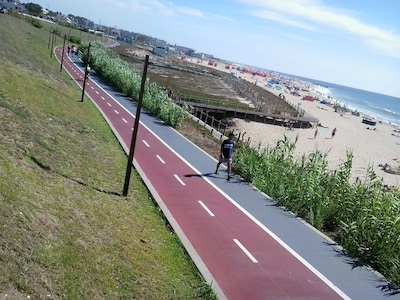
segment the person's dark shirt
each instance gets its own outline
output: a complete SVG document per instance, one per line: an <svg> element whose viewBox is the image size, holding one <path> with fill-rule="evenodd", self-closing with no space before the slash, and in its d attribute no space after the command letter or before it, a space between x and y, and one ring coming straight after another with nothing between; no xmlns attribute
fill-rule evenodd
<svg viewBox="0 0 400 300"><path fill-rule="evenodd" d="M224 140L221 146L221 151L224 157L224 158L229 159L232 157L233 149L234 145L234 141L232 140L226 139L228 140Z"/></svg>

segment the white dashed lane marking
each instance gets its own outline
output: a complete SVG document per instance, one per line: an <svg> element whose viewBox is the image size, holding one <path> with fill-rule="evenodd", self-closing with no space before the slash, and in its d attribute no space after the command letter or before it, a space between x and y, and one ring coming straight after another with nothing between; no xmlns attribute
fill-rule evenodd
<svg viewBox="0 0 400 300"><path fill-rule="evenodd" d="M209 215L213 217L215 216L213 212L201 201L199 200L198 202Z"/></svg>
<svg viewBox="0 0 400 300"><path fill-rule="evenodd" d="M162 164L165 164L165 161L158 155L156 155L156 156ZM181 183L182 183L182 182L181 181Z"/></svg>
<svg viewBox="0 0 400 300"><path fill-rule="evenodd" d="M144 140L141 141L149 148L151 146Z"/></svg>
<svg viewBox="0 0 400 300"><path fill-rule="evenodd" d="M186 186L186 184L181 180L177 174L174 174L174 176L182 186Z"/></svg>
<svg viewBox="0 0 400 300"><path fill-rule="evenodd" d="M233 239L233 240L237 245L250 259L253 263L258 263L258 262L250 252L236 239Z"/></svg>

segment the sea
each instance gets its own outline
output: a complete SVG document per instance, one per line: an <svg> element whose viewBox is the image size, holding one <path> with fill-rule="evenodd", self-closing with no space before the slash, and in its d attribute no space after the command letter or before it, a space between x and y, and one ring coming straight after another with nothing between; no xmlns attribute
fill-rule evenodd
<svg viewBox="0 0 400 300"><path fill-rule="evenodd" d="M391 124L400 129L400 98L395 97L372 92L335 84L293 75L285 74L288 77L298 79L304 82L307 82L311 84L311 88L318 92L326 98L332 101L337 102L351 110L356 110L370 117L375 118L383 122Z"/></svg>

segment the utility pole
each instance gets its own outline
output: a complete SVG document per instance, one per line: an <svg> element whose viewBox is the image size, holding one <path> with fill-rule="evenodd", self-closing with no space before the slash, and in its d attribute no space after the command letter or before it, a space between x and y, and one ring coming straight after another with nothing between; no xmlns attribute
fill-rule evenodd
<svg viewBox="0 0 400 300"><path fill-rule="evenodd" d="M49 29L49 36L48 45L48 49L50 49L51 36L53 29L52 27L50 31Z"/></svg>
<svg viewBox="0 0 400 300"><path fill-rule="evenodd" d="M62 72L63 67L63 63L65 50L66 34L64 36L63 46L62 55L60 67L60 72Z"/></svg>
<svg viewBox="0 0 400 300"><path fill-rule="evenodd" d="M53 55L53 51L54 45L56 41L56 30L53 30L53 34L51 46L50 51L50 57L54 56Z"/></svg>
<svg viewBox="0 0 400 300"><path fill-rule="evenodd" d="M144 67L142 75L141 88L139 94L138 102L136 111L136 115L135 119L134 128L132 135L130 149L129 153L125 179L123 191L123 196L126 197L128 193L129 185L131 174L131 172L133 165L134 154L137 135L139 124L141 110L142 102L144 91L146 79L147 70L149 59L149 55L147 55L146 54Z"/></svg>
<svg viewBox="0 0 400 300"><path fill-rule="evenodd" d="M81 99L81 102L83 102L84 98L86 83L86 82L88 75L88 67L90 51L91 44L90 41L88 47L87 51L87 55L85 65L84 79L83 83Z"/></svg>

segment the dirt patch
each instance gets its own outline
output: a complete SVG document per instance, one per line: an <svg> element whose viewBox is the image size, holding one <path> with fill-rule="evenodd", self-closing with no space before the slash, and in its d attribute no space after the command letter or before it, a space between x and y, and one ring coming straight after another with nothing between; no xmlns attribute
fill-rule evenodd
<svg viewBox="0 0 400 300"><path fill-rule="evenodd" d="M151 54L151 49L145 47L122 44L121 46L114 49L120 54L121 58L128 62L138 71L142 73L145 55L149 55L150 64L147 71L147 76L158 84L179 93L184 93L187 95L195 95L198 97L210 97L222 98L234 102L242 102L246 99L242 97L222 79L222 76L227 74L220 74L216 71L187 62L174 57L162 57ZM215 138L204 128L191 120L185 120L182 126L178 131L188 139L215 158L219 156L221 141Z"/></svg>
<svg viewBox="0 0 400 300"><path fill-rule="evenodd" d="M29 299L29 297L20 292L13 287L9 287L0 292L0 300L6 300L10 299L15 300L22 300Z"/></svg>
<svg viewBox="0 0 400 300"><path fill-rule="evenodd" d="M133 68L141 72L143 68L145 55L149 55L149 65L147 71L147 77L168 89L172 90L176 93L183 93L187 95L194 95L206 98L212 96L234 101L245 100L232 87L227 85L223 78L227 74L188 62L175 57L163 57L151 54L148 49L145 50L140 47L123 44L115 49L124 60L131 64Z"/></svg>
<svg viewBox="0 0 400 300"><path fill-rule="evenodd" d="M149 66L147 70L147 77L151 80L171 91L175 95L184 95L185 99L192 99L191 97L198 99L210 99L217 100L221 105L238 107L242 109L250 110L255 109L254 103L257 103L258 111L264 112L275 113L291 111L295 111L292 107L283 100L262 88L244 80L234 78L229 74L216 69L193 63L171 56L163 57L151 54L151 48L137 45L122 44L118 47L112 49L121 55L119 56L140 73L142 72L145 56L149 54ZM217 158L219 154L221 141L214 138L207 130L190 120L186 120L183 125L179 130L179 132L212 156ZM228 124L228 119L223 121Z"/></svg>
<svg viewBox="0 0 400 300"><path fill-rule="evenodd" d="M218 158L220 151L220 143L222 142L212 136L209 131L190 120L185 120L182 126L178 131L189 140L191 141L203 150L214 158Z"/></svg>

